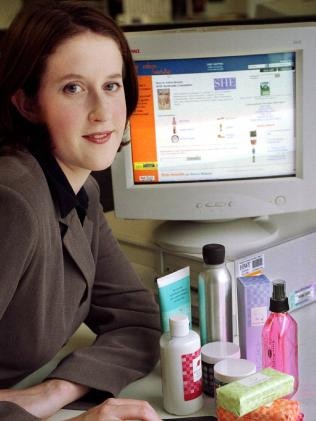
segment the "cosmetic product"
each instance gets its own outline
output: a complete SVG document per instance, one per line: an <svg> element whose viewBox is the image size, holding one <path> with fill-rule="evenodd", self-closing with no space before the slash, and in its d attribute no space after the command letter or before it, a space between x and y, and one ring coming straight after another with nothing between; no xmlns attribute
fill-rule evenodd
<svg viewBox="0 0 316 421"><path fill-rule="evenodd" d="M294 384L293 395L297 390L299 381L298 366L298 337L297 324L293 317L288 312L289 308L288 299L286 295L286 285L284 280L277 280L273 282L273 289L272 296L270 300L270 314L264 325L262 332L262 363L263 367L271 367L293 376L295 380Z"/></svg>
<svg viewBox="0 0 316 421"><path fill-rule="evenodd" d="M243 359L226 359L219 362L214 365L214 373L215 395L218 388L235 381L243 379L255 373L256 371L256 367L254 363L250 361Z"/></svg>
<svg viewBox="0 0 316 421"><path fill-rule="evenodd" d="M199 275L198 283L199 301L199 310L200 332L202 345L209 342L220 341L233 342L232 319L232 282L230 273L227 268L225 262L225 247L220 244L208 244L203 246L202 252L204 264L204 269Z"/></svg>
<svg viewBox="0 0 316 421"><path fill-rule="evenodd" d="M240 349L238 345L234 343L230 342L223 342L218 341L209 343L203 345L201 349L202 367L203 389L204 393L214 398L214 365L218 362L222 360L231 358L236 359L240 359Z"/></svg>
<svg viewBox="0 0 316 421"><path fill-rule="evenodd" d="M256 276L249 276L239 277L237 280L238 317L239 344L241 351L241 357L248 360L253 361L256 365L258 372L262 367L262 329L267 319L269 310L269 302L271 294L272 282L264 274Z"/></svg>
<svg viewBox="0 0 316 421"><path fill-rule="evenodd" d="M217 407L216 412L217 417L218 421L287 421L291 420L296 421L302 421L304 417L300 410L300 405L298 401L294 400L286 399L283 398L275 400L272 404L266 405L262 405L257 409L248 413L244 416L240 417L225 409L221 407Z"/></svg>
<svg viewBox="0 0 316 421"><path fill-rule="evenodd" d="M238 380L221 387L217 389L216 393L217 403L217 407L221 407L229 411L238 416L242 416L260 407L260 406L270 404L275 400L287 396L293 391L294 381L294 377L270 368L266 368L241 380ZM233 362L238 360L229 360Z"/></svg>
<svg viewBox="0 0 316 421"><path fill-rule="evenodd" d="M190 267L185 267L183 268L164 276L157 278L158 294L160 310L161 326L162 332L165 333L169 331L169 318L174 314L183 314L188 316L190 326L192 326L191 303L190 276Z"/></svg>
<svg viewBox="0 0 316 421"><path fill-rule="evenodd" d="M180 314L170 316L170 331L162 335L160 341L161 373L162 380L163 406L168 413L176 415L189 415L199 410L203 405L202 382L201 353L201 346L199 334L189 329L189 321L187 316Z"/></svg>

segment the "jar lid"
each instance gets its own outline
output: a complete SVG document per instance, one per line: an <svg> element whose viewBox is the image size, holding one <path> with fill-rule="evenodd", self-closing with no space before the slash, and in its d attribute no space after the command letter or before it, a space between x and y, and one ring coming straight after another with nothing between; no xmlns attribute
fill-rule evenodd
<svg viewBox="0 0 316 421"><path fill-rule="evenodd" d="M224 383L229 383L246 377L256 372L256 365L252 362L248 360L244 359L225 359L215 364L214 369L214 377L218 380Z"/></svg>
<svg viewBox="0 0 316 421"><path fill-rule="evenodd" d="M211 364L215 364L220 361L225 359L232 358L236 359L240 357L240 348L236 343L230 342L217 341L215 342L211 342L206 344L202 346L201 351L201 357L204 362Z"/></svg>

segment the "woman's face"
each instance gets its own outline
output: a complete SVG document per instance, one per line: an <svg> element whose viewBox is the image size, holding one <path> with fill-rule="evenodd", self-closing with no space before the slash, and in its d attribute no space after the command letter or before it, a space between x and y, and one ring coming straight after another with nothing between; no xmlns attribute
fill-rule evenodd
<svg viewBox="0 0 316 421"><path fill-rule="evenodd" d="M46 69L43 76L37 100L37 106L38 120L46 125L50 133L54 155L75 191L79 190L90 171L102 170L110 166L113 161L120 144L126 123L126 104L122 78L123 64L121 53L115 41L108 37L90 32L85 32L65 41L48 59Z"/></svg>

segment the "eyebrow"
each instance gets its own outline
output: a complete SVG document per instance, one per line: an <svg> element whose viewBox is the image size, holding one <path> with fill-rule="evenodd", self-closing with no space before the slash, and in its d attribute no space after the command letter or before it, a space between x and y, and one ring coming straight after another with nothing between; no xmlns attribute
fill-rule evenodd
<svg viewBox="0 0 316 421"><path fill-rule="evenodd" d="M84 79L85 77L84 75L73 73L69 73L71 74L67 74L57 79L58 82L62 82L66 80L73 79ZM120 73L115 73L106 76L107 79L113 79L122 78L124 74Z"/></svg>

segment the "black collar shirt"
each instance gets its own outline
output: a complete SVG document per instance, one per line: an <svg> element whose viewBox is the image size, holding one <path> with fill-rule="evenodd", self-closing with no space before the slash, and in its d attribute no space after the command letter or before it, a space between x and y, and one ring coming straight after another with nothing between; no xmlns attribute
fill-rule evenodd
<svg viewBox="0 0 316 421"><path fill-rule="evenodd" d="M42 155L34 154L34 156L40 164L45 176L53 198L59 207L61 217L63 218L67 216L71 210L76 209L77 213L82 225L84 221L88 207L88 196L83 186L76 195L68 180L55 159L51 154Z"/></svg>

